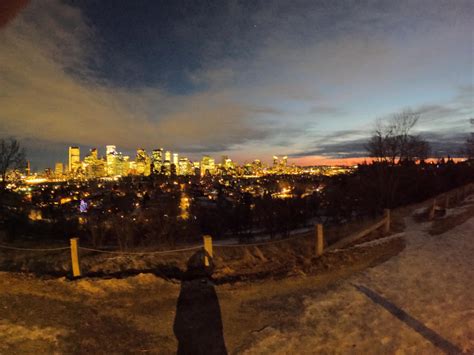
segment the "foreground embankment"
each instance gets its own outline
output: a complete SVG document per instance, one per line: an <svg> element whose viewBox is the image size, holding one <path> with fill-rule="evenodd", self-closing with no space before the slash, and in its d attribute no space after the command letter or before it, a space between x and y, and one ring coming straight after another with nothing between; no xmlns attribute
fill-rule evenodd
<svg viewBox="0 0 474 355"><path fill-rule="evenodd" d="M473 305L474 198L470 197L431 221L423 217L430 204L415 206L404 211L406 226L403 237L407 246L394 257L391 250L382 258L371 258L367 248L377 248L401 239L397 234L385 239L368 241L348 249L356 252L349 256L335 252L317 260L310 266L296 270L288 277L272 277L251 281L239 281L217 285L205 278L186 281L166 280L153 274L144 274L118 279L84 278L72 281L66 278L42 278L31 274L0 272L0 353L102 353L141 352L170 354L189 346L211 352L213 343L225 347L229 353L332 353L440 353L473 352ZM339 267L344 259L351 260L343 267Z"/></svg>

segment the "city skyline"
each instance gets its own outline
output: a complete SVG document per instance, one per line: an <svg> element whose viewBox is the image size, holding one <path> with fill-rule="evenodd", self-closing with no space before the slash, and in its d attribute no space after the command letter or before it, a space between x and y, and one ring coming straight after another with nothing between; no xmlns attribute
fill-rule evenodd
<svg viewBox="0 0 474 355"><path fill-rule="evenodd" d="M364 147L376 120L408 108L421 115L415 132L432 144L433 157L456 155L470 132L469 118L473 116L474 73L472 66L472 1L415 1L362 3L353 1L245 2L231 1L199 4L177 1L171 3L103 1L99 2L46 0L24 2L24 7L1 22L0 39L0 88L0 119L2 136L16 136L28 150L33 169L42 169L64 159L64 147L75 144L82 149L96 145L102 147L113 140L128 155L139 145L150 151L157 142L194 159L204 154L232 156L240 162L276 155L287 155L301 166L364 159L366 154Z"/></svg>
<svg viewBox="0 0 474 355"><path fill-rule="evenodd" d="M198 175L203 176L207 174L213 175L222 173L234 175L278 173L289 173L294 174L301 171L294 164L288 165L288 156L272 156L272 164L267 164L258 159L240 164L232 160L226 155L222 155L219 160L209 155L203 155L199 160L192 160L176 151L165 150L164 148L155 148L148 153L144 148L137 148L135 155L125 155L114 145L105 145L105 154L101 155L100 150L96 147L91 148L81 154L81 148L77 146L68 146L68 162L56 161L53 168L49 167L45 169L44 174L57 178L81 178L92 179L106 177L133 175L140 175L147 176L155 174L174 175ZM36 171L28 169L27 177L30 173L43 175L43 171Z"/></svg>

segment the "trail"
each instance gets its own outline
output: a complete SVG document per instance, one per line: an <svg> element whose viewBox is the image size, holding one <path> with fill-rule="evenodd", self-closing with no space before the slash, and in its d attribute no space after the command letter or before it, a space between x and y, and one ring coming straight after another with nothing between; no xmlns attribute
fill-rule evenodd
<svg viewBox="0 0 474 355"><path fill-rule="evenodd" d="M329 291L305 297L303 302L304 310L291 330L270 327L261 332L245 352L251 354L290 353L305 353L402 354L473 353L474 346L474 218L441 235L432 236L427 232L432 223L415 223L412 217L406 217L406 237L407 247L398 255L386 262L351 277Z"/></svg>
<svg viewBox="0 0 474 355"><path fill-rule="evenodd" d="M433 222L418 223L410 216L406 217L405 237L407 245L402 252L383 263L370 268L363 264L315 275L305 274L286 278L218 285L199 282L183 283L167 281L149 273L122 279L83 279L75 281L54 278L44 279L25 274L0 272L0 353L65 353L131 353L174 354L178 348L177 337L184 333L184 341L196 333L193 342L205 338L206 327L214 324L214 336L221 340L229 353L264 354L417 354L474 353L474 195L460 206L451 209L445 217L435 221L447 231L437 235L428 234ZM192 318L200 321L200 328L186 321Z"/></svg>

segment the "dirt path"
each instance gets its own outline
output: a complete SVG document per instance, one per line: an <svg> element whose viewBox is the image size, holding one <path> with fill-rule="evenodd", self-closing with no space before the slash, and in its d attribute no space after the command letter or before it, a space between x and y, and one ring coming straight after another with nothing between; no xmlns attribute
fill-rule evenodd
<svg viewBox="0 0 474 355"><path fill-rule="evenodd" d="M444 234L432 236L427 231L432 223L416 224L408 217L406 231L407 247L399 255L384 263L354 276L328 291L303 298L303 311L296 317L292 328L283 329L276 324L270 326L255 337L253 344L246 349L247 353L319 353L369 353L424 354L474 352L474 218Z"/></svg>
<svg viewBox="0 0 474 355"><path fill-rule="evenodd" d="M320 275L302 275L283 279L215 286L208 281L169 282L149 274L123 279L100 280L84 279L72 282L65 279L41 279L32 276L0 272L0 353L176 353L176 349L201 349L208 354L213 347L209 344L220 344L220 351L225 345L229 353L363 353L367 354L398 353L434 354L447 352L472 351L474 347L474 252L474 217L440 235L429 235L431 223L419 224L408 218L406 234L407 247L397 256L368 270L365 264Z"/></svg>

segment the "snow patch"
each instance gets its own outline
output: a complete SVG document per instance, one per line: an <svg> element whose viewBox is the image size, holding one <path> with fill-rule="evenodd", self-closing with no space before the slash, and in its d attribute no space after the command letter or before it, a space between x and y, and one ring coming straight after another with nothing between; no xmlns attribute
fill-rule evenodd
<svg viewBox="0 0 474 355"><path fill-rule="evenodd" d="M29 327L17 324L4 320L0 320L0 343L13 344L24 341L29 340L41 340L49 342L56 344L58 343L58 337L67 335L67 332L65 330L57 328L51 327L44 327L42 328L37 326Z"/></svg>

